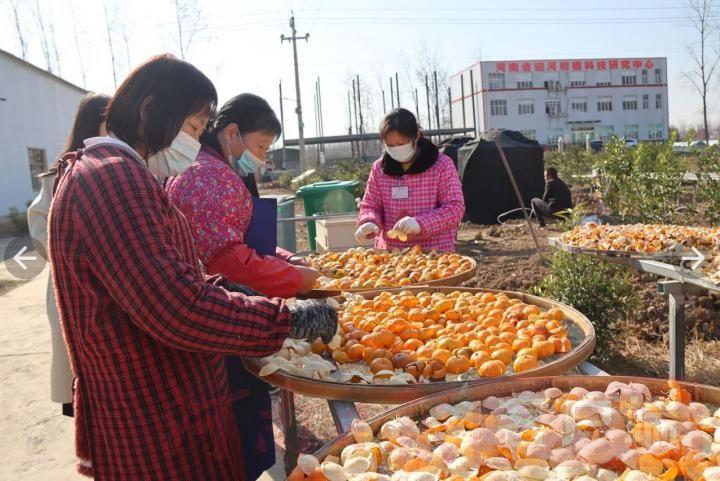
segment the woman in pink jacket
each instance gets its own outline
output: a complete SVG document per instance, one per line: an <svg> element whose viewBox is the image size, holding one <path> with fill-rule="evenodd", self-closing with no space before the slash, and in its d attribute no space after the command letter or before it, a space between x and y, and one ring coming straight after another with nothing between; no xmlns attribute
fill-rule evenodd
<svg viewBox="0 0 720 481"><path fill-rule="evenodd" d="M438 149L430 140L423 137L415 116L408 110L399 108L386 115L380 129L380 135L385 145L385 153L372 167L358 216L356 238L375 238L375 247L379 249L395 249L419 245L425 250L454 251L456 230L464 214L464 203L461 184L452 160Z"/></svg>

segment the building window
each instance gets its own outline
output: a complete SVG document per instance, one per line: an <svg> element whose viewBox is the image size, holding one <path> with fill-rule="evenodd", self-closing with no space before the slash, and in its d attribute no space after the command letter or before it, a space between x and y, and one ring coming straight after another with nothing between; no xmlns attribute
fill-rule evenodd
<svg viewBox="0 0 720 481"><path fill-rule="evenodd" d="M624 112L625 111L629 111L638 110L638 103L637 96L624 96L623 99L622 104Z"/></svg>
<svg viewBox="0 0 720 481"><path fill-rule="evenodd" d="M624 85L636 85L637 83L636 72L626 71L622 74L621 80L621 84Z"/></svg>
<svg viewBox="0 0 720 481"><path fill-rule="evenodd" d="M663 124L650 124L648 131L648 138L655 140L664 138L664 128Z"/></svg>
<svg viewBox="0 0 720 481"><path fill-rule="evenodd" d="M32 187L34 191L39 191L41 187L41 183L38 176L47 170L46 158L44 149L31 148L27 148L28 159L29 163Z"/></svg>
<svg viewBox="0 0 720 481"><path fill-rule="evenodd" d="M500 89L505 89L505 73L489 73L489 89L493 90Z"/></svg>
<svg viewBox="0 0 720 481"><path fill-rule="evenodd" d="M612 97L599 97L597 103L597 111L600 112L608 111L612 111Z"/></svg>
<svg viewBox="0 0 720 481"><path fill-rule="evenodd" d="M491 116L507 116L507 100L490 100L490 110Z"/></svg>
<svg viewBox="0 0 720 481"><path fill-rule="evenodd" d="M596 85L599 86L611 86L611 82L610 73L609 71L596 71L595 76L596 74Z"/></svg>
<svg viewBox="0 0 720 481"><path fill-rule="evenodd" d="M581 71L571 71L569 76L570 82L570 87L582 87L586 85L585 72Z"/></svg>
<svg viewBox="0 0 720 481"><path fill-rule="evenodd" d="M660 69L655 69L654 74L655 72L655 83L658 84L662 84L663 82L662 70Z"/></svg>
<svg viewBox="0 0 720 481"><path fill-rule="evenodd" d="M556 145L558 141L559 137L563 137L563 133L562 129L556 128L551 128L553 129L548 129L547 134L547 144L550 145Z"/></svg>
<svg viewBox="0 0 720 481"><path fill-rule="evenodd" d="M599 134L600 140L604 140L603 141L611 139L614 135L614 131L613 126L600 126L599 129Z"/></svg>
<svg viewBox="0 0 720 481"><path fill-rule="evenodd" d="M657 109L662 109L663 107L663 98L662 94L656 94L655 99L656 110Z"/></svg>
<svg viewBox="0 0 720 481"><path fill-rule="evenodd" d="M625 125L624 128L624 135L625 139L633 139L637 140L638 139L639 131L639 126L635 124L630 124L632 125Z"/></svg>
<svg viewBox="0 0 720 481"><path fill-rule="evenodd" d="M587 112L587 99L585 98L575 98L571 99L571 109L572 111L581 112Z"/></svg>
<svg viewBox="0 0 720 481"><path fill-rule="evenodd" d="M641 72L641 81L643 85L647 85L648 83L648 71L647 69L643 69Z"/></svg>
<svg viewBox="0 0 720 481"><path fill-rule="evenodd" d="M518 103L518 115L531 115L535 113L534 106L534 100L530 99L523 100L521 99Z"/></svg>
<svg viewBox="0 0 720 481"><path fill-rule="evenodd" d="M532 140L536 140L536 130L521 130L520 133L528 139Z"/></svg>
<svg viewBox="0 0 720 481"><path fill-rule="evenodd" d="M532 73L528 72L521 72L517 74L516 80L518 89L526 89L533 88Z"/></svg>
<svg viewBox="0 0 720 481"><path fill-rule="evenodd" d="M643 110L645 110L649 109L649 95L645 94L644 94L642 98L642 105Z"/></svg>
<svg viewBox="0 0 720 481"><path fill-rule="evenodd" d="M561 104L560 100L548 100L545 104L545 110L547 114L551 117L556 117L561 115Z"/></svg>

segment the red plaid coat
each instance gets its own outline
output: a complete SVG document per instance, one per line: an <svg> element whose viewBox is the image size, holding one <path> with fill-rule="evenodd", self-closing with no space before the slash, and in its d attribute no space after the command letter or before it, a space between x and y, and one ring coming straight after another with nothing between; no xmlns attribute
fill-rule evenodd
<svg viewBox="0 0 720 481"><path fill-rule="evenodd" d="M238 432L233 419L227 387L224 355L265 356L278 350L289 331L289 311L280 299L248 298L207 282L199 264L193 239L185 220L141 160L131 149L107 143L88 148L78 160L71 161L58 181L49 220L49 248L60 315L77 381L75 404L77 417L76 435L79 453L89 456L96 480L236 480L244 478Z"/></svg>
<svg viewBox="0 0 720 481"><path fill-rule="evenodd" d="M418 174L407 174L400 177L390 176L384 173L381 166L382 158L375 162L370 173L357 222L358 227L367 222L374 222L381 230L375 241L375 247L381 249L393 249L419 245L425 250L455 251L455 233L464 213L464 202L461 184L452 160L444 154L439 153L436 163L427 170ZM393 228L396 222L406 216L415 217L421 227L421 235L409 237L407 242L386 238L385 233ZM407 187L407 198L393 198L393 188ZM395 190L400 193L405 190Z"/></svg>

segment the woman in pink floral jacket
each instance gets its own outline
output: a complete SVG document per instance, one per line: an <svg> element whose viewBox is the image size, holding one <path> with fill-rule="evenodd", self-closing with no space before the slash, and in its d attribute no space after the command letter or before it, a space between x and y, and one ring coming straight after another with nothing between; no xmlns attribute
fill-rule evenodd
<svg viewBox="0 0 720 481"><path fill-rule="evenodd" d="M358 239L375 237L375 247L381 249L393 249L419 245L425 250L455 251L455 233L464 213L464 203L461 184L452 160L444 154L428 139L422 136L415 116L408 110L400 108L388 114L381 125L380 134L386 148L383 156L374 163L360 207L356 235Z"/></svg>

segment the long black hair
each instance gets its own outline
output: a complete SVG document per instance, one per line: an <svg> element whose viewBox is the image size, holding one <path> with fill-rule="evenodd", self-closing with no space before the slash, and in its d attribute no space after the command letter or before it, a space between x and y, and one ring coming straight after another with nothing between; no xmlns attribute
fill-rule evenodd
<svg viewBox="0 0 720 481"><path fill-rule="evenodd" d="M134 147L143 146L146 158L168 147L179 132L185 119L193 114L208 113L211 117L217 105L217 92L212 82L196 67L169 54L164 54L152 58L138 67L124 80L111 100L107 110L107 129L116 137ZM138 129L139 124L143 126L142 130Z"/></svg>
<svg viewBox="0 0 720 481"><path fill-rule="evenodd" d="M105 121L105 112L111 96L92 92L85 95L82 99L77 109L71 131L67 139L59 156L60 157L67 153L78 150L84 146L83 141L89 138L98 136L101 124ZM43 177L56 174L57 170L57 165L55 165L46 172L42 174L38 177Z"/></svg>
<svg viewBox="0 0 720 481"><path fill-rule="evenodd" d="M269 133L276 138L280 136L282 129L280 122L268 102L261 97L250 93L243 93L233 98L221 106L216 115L209 123L199 142L204 146L208 146L219 152L223 152L217 137L219 132L233 122L237 125L241 135L259 131Z"/></svg>

